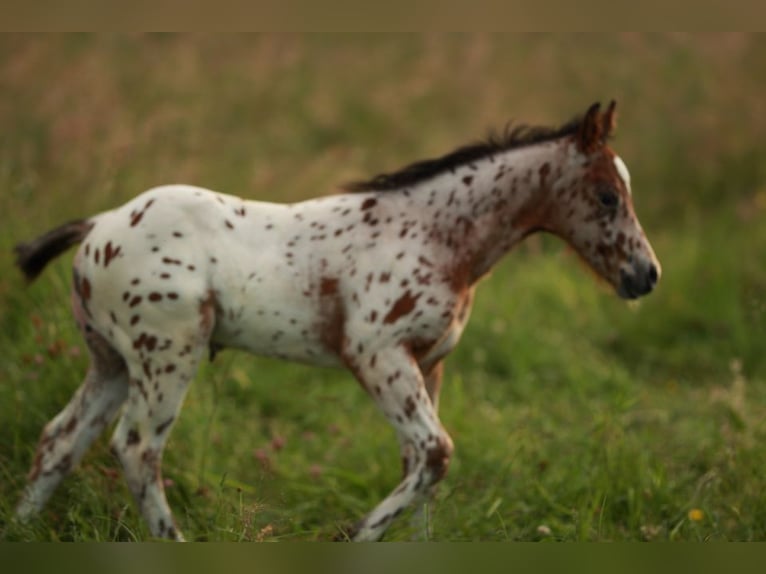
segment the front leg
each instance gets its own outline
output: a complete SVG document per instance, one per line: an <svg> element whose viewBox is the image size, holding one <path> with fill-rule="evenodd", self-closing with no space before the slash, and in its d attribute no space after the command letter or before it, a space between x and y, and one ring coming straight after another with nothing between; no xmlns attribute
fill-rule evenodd
<svg viewBox="0 0 766 574"><path fill-rule="evenodd" d="M430 523L430 507L431 503L434 499L436 488L436 484L429 486L420 500L416 501L416 508L413 514L411 523L415 530L413 533L413 541L421 540L426 541L431 540L432 534ZM441 360L428 368L424 368L421 364L421 370L424 375L425 387L434 410L438 415L440 393L443 379L443 361Z"/></svg>
<svg viewBox="0 0 766 574"><path fill-rule="evenodd" d="M408 350L402 347L396 347L365 356L345 356L347 364L396 430L400 439L405 473L399 485L358 524L351 538L356 541L371 541L380 539L392 521L406 509L413 501L428 492L429 487L445 477L453 449L452 441L440 422L427 391L422 374L416 362Z"/></svg>

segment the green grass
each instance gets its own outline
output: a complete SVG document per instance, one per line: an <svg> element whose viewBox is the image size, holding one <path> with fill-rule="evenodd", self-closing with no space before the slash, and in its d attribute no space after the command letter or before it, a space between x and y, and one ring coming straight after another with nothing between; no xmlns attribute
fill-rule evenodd
<svg viewBox="0 0 766 574"><path fill-rule="evenodd" d="M11 246L64 221L113 207L152 185L180 180L252 198L291 201L332 192L339 183L447 151L512 118L549 125L563 122L595 100L619 99L620 125L614 145L631 169L637 210L665 269L660 289L638 305L627 305L592 278L557 239L530 237L481 286L468 330L448 362L440 413L457 446L454 461L431 506L429 520L433 540L766 540L766 358L766 225L766 117L763 113L765 38L736 35L508 36L0 37L0 540L141 540L149 538L103 436L57 492L38 521L22 526L10 521L42 426L65 404L84 376L87 358L68 309L70 254L55 263L28 288L12 265ZM163 464L168 496L183 531L192 540L326 540L371 509L399 480L399 456L394 434L350 375L225 352L201 371L171 437ZM406 515L389 530L387 540L408 540L420 530Z"/></svg>

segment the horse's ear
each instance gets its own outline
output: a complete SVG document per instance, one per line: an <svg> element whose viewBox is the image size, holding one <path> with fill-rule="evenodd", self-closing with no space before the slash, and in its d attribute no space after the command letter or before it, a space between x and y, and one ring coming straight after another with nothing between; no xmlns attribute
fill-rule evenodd
<svg viewBox="0 0 766 574"><path fill-rule="evenodd" d="M608 137L609 137L616 127L616 101L612 100L603 116L602 133L602 138L605 143Z"/></svg>
<svg viewBox="0 0 766 574"><path fill-rule="evenodd" d="M600 102L596 102L590 106L581 123L577 139L577 145L580 152L586 154L590 153L603 143L602 133L603 129L599 119Z"/></svg>

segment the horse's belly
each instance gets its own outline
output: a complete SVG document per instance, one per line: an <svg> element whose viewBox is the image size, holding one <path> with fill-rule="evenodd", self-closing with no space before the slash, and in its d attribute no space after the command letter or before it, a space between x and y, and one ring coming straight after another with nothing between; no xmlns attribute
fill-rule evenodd
<svg viewBox="0 0 766 574"><path fill-rule="evenodd" d="M279 309L257 308L252 310L242 311L240 315L222 316L217 317L216 326L211 340L217 346L241 349L257 355L271 357L319 366L342 366L338 355L327 347L317 326L317 321L302 316L298 309Z"/></svg>

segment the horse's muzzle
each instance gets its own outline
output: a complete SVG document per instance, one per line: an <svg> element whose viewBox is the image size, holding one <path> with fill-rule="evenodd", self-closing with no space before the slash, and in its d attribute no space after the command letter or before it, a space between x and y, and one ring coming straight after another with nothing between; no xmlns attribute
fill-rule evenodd
<svg viewBox="0 0 766 574"><path fill-rule="evenodd" d="M643 265L636 265L632 274L622 270L620 272L620 283L617 290L619 296L625 299L636 299L649 293L654 289L658 282L661 274L659 267L655 262L651 261Z"/></svg>

